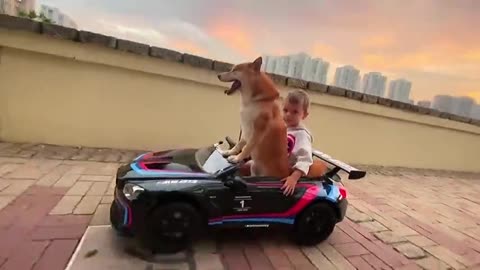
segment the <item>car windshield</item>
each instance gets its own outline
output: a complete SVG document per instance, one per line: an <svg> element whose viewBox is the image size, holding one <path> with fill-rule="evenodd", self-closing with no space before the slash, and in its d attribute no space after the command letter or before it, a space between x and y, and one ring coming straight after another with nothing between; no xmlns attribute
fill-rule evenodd
<svg viewBox="0 0 480 270"><path fill-rule="evenodd" d="M197 163L200 168L204 171L210 174L214 174L228 167L230 167L233 165L227 161L216 149L216 148L212 146L208 147L201 148L195 153Z"/></svg>

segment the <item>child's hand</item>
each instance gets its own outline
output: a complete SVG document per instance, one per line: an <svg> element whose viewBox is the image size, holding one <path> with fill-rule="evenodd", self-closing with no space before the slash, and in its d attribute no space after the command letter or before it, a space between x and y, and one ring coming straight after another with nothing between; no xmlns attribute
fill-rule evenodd
<svg viewBox="0 0 480 270"><path fill-rule="evenodd" d="M282 187L284 195L288 196L293 194L296 184L298 180L301 176L301 172L297 170L295 170L291 175L281 180L286 182L284 184Z"/></svg>
<svg viewBox="0 0 480 270"><path fill-rule="evenodd" d="M283 194L287 196L292 195L295 189L296 183L297 182L295 178L291 176L289 176L281 180L286 182L284 184L282 187L284 190Z"/></svg>

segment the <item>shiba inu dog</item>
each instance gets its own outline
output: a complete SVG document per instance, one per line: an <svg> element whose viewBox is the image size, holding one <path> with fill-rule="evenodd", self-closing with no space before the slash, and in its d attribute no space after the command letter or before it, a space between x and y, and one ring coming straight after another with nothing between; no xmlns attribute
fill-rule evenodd
<svg viewBox="0 0 480 270"><path fill-rule="evenodd" d="M238 91L241 96L240 119L241 117L241 137L237 144L231 149L223 152L223 155L228 156L228 161L236 163L250 157L252 161L251 170L251 175L262 176L287 177L290 171L288 161L287 136L286 125L283 120L279 100L280 95L273 82L265 73L261 72L262 58L259 57L252 62L238 64L232 67L231 71L220 73L217 78L223 82L232 82L230 89L226 90L224 94L231 95Z"/></svg>

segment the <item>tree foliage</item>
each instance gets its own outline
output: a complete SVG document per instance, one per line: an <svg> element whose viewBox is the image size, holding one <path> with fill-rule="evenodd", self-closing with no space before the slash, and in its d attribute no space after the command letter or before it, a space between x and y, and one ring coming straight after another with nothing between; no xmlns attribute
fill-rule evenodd
<svg viewBox="0 0 480 270"><path fill-rule="evenodd" d="M52 24L54 23L54 21L46 17L45 14L41 13L38 16L37 13L33 10L29 11L28 13L22 10L20 10L16 13L19 17L28 18L34 20Z"/></svg>

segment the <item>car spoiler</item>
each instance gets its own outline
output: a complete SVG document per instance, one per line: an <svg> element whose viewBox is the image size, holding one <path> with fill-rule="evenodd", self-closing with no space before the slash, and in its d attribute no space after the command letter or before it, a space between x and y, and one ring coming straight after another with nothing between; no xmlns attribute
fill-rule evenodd
<svg viewBox="0 0 480 270"><path fill-rule="evenodd" d="M328 176L332 177L335 174L340 170L342 170L345 172L349 175L348 179L358 179L362 178L366 175L366 171L360 170L343 162L339 160L334 159L330 156L322 152L317 150L313 150L312 152L314 156L336 167L327 173L327 177Z"/></svg>

